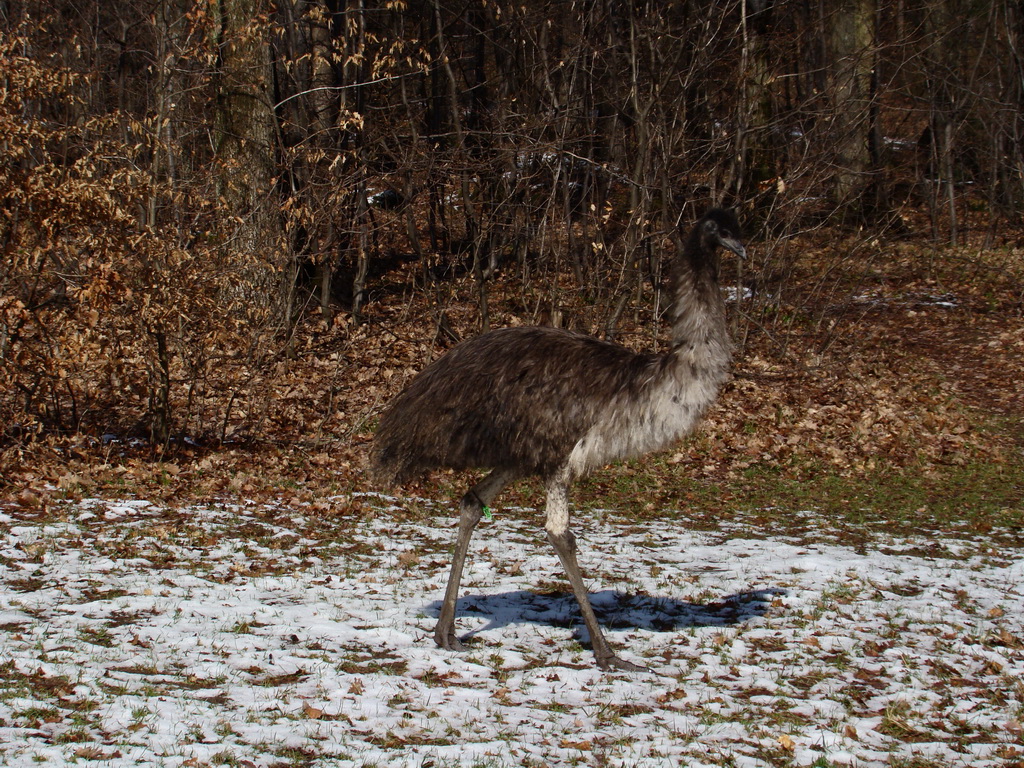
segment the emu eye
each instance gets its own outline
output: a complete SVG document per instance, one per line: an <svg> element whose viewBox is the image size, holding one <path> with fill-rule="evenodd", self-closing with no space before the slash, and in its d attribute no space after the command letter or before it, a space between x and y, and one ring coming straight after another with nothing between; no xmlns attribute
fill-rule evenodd
<svg viewBox="0 0 1024 768"><path fill-rule="evenodd" d="M731 233L726 229L721 229L720 232L720 236L723 238L727 239L731 238Z"/></svg>

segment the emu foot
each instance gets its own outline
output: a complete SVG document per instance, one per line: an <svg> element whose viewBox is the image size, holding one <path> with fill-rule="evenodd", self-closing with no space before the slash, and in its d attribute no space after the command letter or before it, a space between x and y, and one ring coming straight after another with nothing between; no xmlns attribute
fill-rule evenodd
<svg viewBox="0 0 1024 768"><path fill-rule="evenodd" d="M465 652L469 650L467 646L460 641L456 636L454 631L454 627L443 628L439 625L435 630L434 635L435 641L438 646L446 650L458 652Z"/></svg>
<svg viewBox="0 0 1024 768"><path fill-rule="evenodd" d="M650 668L632 663L614 655L610 655L606 657L597 658L597 666L603 670L615 670L633 672L654 673Z"/></svg>

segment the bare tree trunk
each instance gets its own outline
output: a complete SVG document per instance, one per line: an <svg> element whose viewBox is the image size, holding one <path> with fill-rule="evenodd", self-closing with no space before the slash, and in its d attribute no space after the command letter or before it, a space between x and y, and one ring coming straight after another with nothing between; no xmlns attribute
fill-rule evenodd
<svg viewBox="0 0 1024 768"><path fill-rule="evenodd" d="M836 150L835 162L836 167L832 180L832 193L839 205L850 206L865 189L870 165L869 141L870 121L871 75L874 60L875 26L875 0L842 0L835 4L831 18L827 20L833 64L831 82L833 137Z"/></svg>
<svg viewBox="0 0 1024 768"><path fill-rule="evenodd" d="M156 356L150 363L150 429L151 444L161 450L166 449L170 437L171 425L171 408L170 401L171 379L170 372L171 354L168 348L166 335L162 330L151 331L156 347Z"/></svg>
<svg viewBox="0 0 1024 768"><path fill-rule="evenodd" d="M451 60L454 49L450 50L445 34L445 27L440 1L434 0L433 8L435 16L441 68L447 80L448 112L455 138L455 156L461 160L463 167L460 174L460 191L465 219L466 237L472 250L473 273L478 285L481 332L489 331L489 315L487 281L489 272L483 267L483 259L489 259L487 236L476 210L471 189L471 175L474 169L468 161L466 139L459 100L460 87Z"/></svg>
<svg viewBox="0 0 1024 768"><path fill-rule="evenodd" d="M358 323L362 308L366 298L366 283L369 270L370 248L370 221L366 185L365 180L360 180L356 186L356 195L354 221L357 231L355 236L356 248L356 268L352 287L353 291L352 310L353 317Z"/></svg>
<svg viewBox="0 0 1024 768"><path fill-rule="evenodd" d="M934 191L934 212L939 213L943 205L947 205L949 241L955 243L959 236L956 193L956 171L954 164L956 145L956 126L960 104L964 101L966 87L958 80L965 75L961 66L960 43L956 30L960 25L954 0L938 0L927 10L927 27L932 43L926 56L927 75L930 81L930 110L929 123L932 157L932 178L930 182ZM937 220L933 230L938 234L939 228Z"/></svg>
<svg viewBox="0 0 1024 768"><path fill-rule="evenodd" d="M366 82L369 78L366 58L367 36L367 12L365 0L348 0L344 16L347 59L343 67L343 88L341 92L341 104L343 112L353 117L350 129L353 153L357 168L354 193L355 197L350 240L355 243L355 269L352 286L352 316L358 322L366 299L366 283L369 270L371 236L366 171L368 164L366 141L373 129L367 124L368 116L365 106Z"/></svg>
<svg viewBox="0 0 1024 768"><path fill-rule="evenodd" d="M737 167L732 185L726 183L726 189L737 197L754 196L762 207L774 197L775 185L769 186L767 195L758 194L762 185L778 173L777 161L771 139L772 107L771 84L774 80L767 54L767 44L762 33L769 25L769 10L754 11L752 0L743 0L741 19L742 46L740 66L740 89L737 101L738 120L734 140L736 147L732 160Z"/></svg>
<svg viewBox="0 0 1024 768"><path fill-rule="evenodd" d="M1024 199L1024 7L1018 2L1008 2L1003 3L1005 43L1009 53L1005 60L1006 106L1000 110L999 133L995 139L996 149L992 158L994 185L993 195L1010 216L1018 217L1021 203Z"/></svg>
<svg viewBox="0 0 1024 768"><path fill-rule="evenodd" d="M265 0L217 0L215 7L220 24L216 34L219 53L216 126L216 153L220 175L218 192L225 204L224 216L232 236L227 246L234 256L238 277L228 303L233 306L233 311L252 321L276 320L284 301L280 241L280 223L273 195L273 180L275 164L275 141L274 118L271 103L271 66L268 19L270 4Z"/></svg>
<svg viewBox="0 0 1024 768"><path fill-rule="evenodd" d="M338 99L332 95L331 88L337 85L336 71L331 64L332 45L331 36L331 20L326 6L310 3L317 11L310 15L309 34L311 53L309 77L312 129L320 136L329 137L337 121L337 111ZM333 245L337 235L333 220L325 223L325 233L317 248L316 281L322 321L329 327L334 315L332 307L333 284L337 260ZM323 247L326 243L332 247Z"/></svg>

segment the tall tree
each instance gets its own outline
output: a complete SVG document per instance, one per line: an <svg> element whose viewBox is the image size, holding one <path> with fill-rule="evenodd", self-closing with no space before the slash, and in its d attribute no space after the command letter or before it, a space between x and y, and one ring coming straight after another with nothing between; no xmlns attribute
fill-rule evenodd
<svg viewBox="0 0 1024 768"><path fill-rule="evenodd" d="M254 320L267 319L281 304L282 273L279 216L273 193L275 169L275 133L272 103L269 19L270 4L268 0L216 0L217 73L215 150L219 175L219 196L224 206L223 214L230 233L226 246L236 254L238 278L236 295L246 316Z"/></svg>
<svg viewBox="0 0 1024 768"><path fill-rule="evenodd" d="M844 206L850 204L866 188L870 166L869 135L871 128L872 71L874 64L875 24L875 0L842 0L834 5L832 15L826 20L831 58L831 98L832 141L835 148L835 171L832 178L832 192L837 202Z"/></svg>

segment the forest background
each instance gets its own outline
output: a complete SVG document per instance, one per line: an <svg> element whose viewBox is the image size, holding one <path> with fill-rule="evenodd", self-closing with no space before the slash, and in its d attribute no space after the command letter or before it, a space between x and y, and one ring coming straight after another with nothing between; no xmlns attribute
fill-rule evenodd
<svg viewBox="0 0 1024 768"><path fill-rule="evenodd" d="M986 510L972 524L1020 527L1024 237L1024 10L1018 2L965 0L678 0L671 2L264 0L3 1L0 13L0 489L25 508L46 507L47 497L153 485L160 494L283 493L319 498L324 489L360 485L368 442L381 407L413 373L460 339L494 326L543 323L583 330L640 349L661 348L662 272L683 230L709 205L732 205L741 215L752 260L724 268L737 353L736 374L699 436L656 464L643 483L650 501L699 494L708 479L753 487L767 478L773 499L814 479L818 503L858 509L881 491L911 519L920 505L943 506L952 525L965 498ZM609 487L634 471L627 465L594 481ZM843 490L820 493L838 477Z"/></svg>

